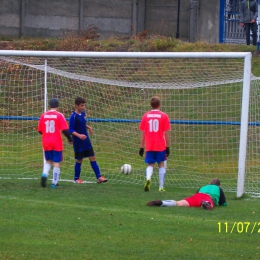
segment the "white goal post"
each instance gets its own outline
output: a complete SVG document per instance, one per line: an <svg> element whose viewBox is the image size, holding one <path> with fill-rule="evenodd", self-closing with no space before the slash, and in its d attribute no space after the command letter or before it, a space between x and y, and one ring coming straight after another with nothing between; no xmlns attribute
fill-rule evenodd
<svg viewBox="0 0 260 260"><path fill-rule="evenodd" d="M38 118L47 108L48 98L55 97L60 99L60 110L68 120L74 107L74 100L78 95L87 98L86 109L88 122L94 129L92 141L97 161L101 169L102 174L112 182L143 184L146 166L142 158L138 156L139 144L139 124L142 114L150 109L149 100L154 95L158 95L162 101L161 109L169 114L171 122L171 152L167 165L166 187L182 187L197 188L216 176L220 179L225 190L236 191L237 197L241 197L245 193L253 195L259 194L259 151L260 147L259 132L259 116L260 112L258 96L259 80L251 75L251 53L225 52L192 52L188 53L150 52L76 52L54 51L26 51L0 50L0 129L1 133L0 152L1 159L0 170L0 178L40 178L42 166L41 138L36 129ZM74 163L73 150L65 138L64 161L61 166L61 179L66 180L73 180ZM86 160L82 167L82 178L87 181L94 181L95 176ZM131 164L133 170L131 174L126 176L120 173L120 168L124 163ZM156 174L154 174L152 184L157 183Z"/></svg>

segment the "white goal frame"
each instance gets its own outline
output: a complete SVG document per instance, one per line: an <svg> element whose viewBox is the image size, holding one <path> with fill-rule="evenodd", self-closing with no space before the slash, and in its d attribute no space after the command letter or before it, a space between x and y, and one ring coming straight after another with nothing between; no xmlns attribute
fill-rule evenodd
<svg viewBox="0 0 260 260"><path fill-rule="evenodd" d="M242 107L240 132L239 155L238 162L237 185L237 197L241 197L244 193L245 169L246 160L247 142L248 123L249 105L250 94L251 72L251 62L252 54L249 52L183 52L176 53L170 52L123 52L89 52L55 51L27 51L5 50L0 50L0 56L17 56L46 57L60 57L83 58L125 58L130 59L135 58L156 59L158 58L163 59L190 58L188 59L199 58L208 59L212 58L221 59L244 59L243 91L242 102L241 107ZM47 106L47 93L45 93L45 111ZM45 63L46 70L47 74L47 65Z"/></svg>

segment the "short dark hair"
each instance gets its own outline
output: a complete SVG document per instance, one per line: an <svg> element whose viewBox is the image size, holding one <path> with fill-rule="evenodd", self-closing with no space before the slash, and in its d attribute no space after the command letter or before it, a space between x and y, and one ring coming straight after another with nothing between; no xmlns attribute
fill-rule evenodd
<svg viewBox="0 0 260 260"><path fill-rule="evenodd" d="M160 107L160 102L161 104L160 99L158 96L153 96L150 101L151 107L154 109L156 109Z"/></svg>
<svg viewBox="0 0 260 260"><path fill-rule="evenodd" d="M217 178L213 178L210 182L210 184L214 184L218 186L220 186L220 180Z"/></svg>
<svg viewBox="0 0 260 260"><path fill-rule="evenodd" d="M81 97L77 97L75 100L75 105L79 105L83 103L84 105L86 102L86 100L85 99Z"/></svg>
<svg viewBox="0 0 260 260"><path fill-rule="evenodd" d="M49 102L50 108L58 108L59 106L59 100L56 98L51 98Z"/></svg>

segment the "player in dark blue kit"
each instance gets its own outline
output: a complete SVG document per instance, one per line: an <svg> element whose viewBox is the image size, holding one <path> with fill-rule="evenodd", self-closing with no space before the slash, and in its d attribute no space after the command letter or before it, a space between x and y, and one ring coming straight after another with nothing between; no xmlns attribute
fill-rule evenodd
<svg viewBox="0 0 260 260"><path fill-rule="evenodd" d="M81 166L84 158L88 157L90 161L91 166L95 174L97 179L97 183L107 182L107 180L101 175L99 167L97 163L94 155L94 151L89 137L88 130L91 136L94 133L91 127L87 125L87 122L85 116L85 112L84 112L86 100L80 96L75 99L75 110L70 117L69 126L70 133L72 134L73 144L75 156L76 161L74 169L75 170L74 177L74 183L84 183L80 178L81 170Z"/></svg>

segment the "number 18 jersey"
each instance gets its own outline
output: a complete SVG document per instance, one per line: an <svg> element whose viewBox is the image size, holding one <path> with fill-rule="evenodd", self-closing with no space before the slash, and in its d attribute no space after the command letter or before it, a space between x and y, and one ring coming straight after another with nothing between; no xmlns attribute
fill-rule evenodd
<svg viewBox="0 0 260 260"><path fill-rule="evenodd" d="M165 140L164 133L165 132L170 130L170 123L169 118L167 114L159 110L151 110L144 114L141 121L139 129L144 132L145 138L146 151L164 151L166 148L166 144Z"/></svg>
<svg viewBox="0 0 260 260"><path fill-rule="evenodd" d="M65 119L63 114L57 111L53 110L49 110L41 115L38 125L38 131L42 133L42 144L44 151L51 151L49 150L62 151L63 149L63 145L62 140L61 131L64 130L68 129L68 125Z"/></svg>

